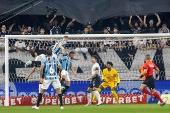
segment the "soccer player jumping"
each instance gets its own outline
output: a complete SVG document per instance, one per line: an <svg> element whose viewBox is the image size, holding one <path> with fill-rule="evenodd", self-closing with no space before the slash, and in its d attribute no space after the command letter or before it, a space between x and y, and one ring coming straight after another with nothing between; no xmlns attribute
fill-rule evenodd
<svg viewBox="0 0 170 113"><path fill-rule="evenodd" d="M41 63L40 74L40 83L44 83L41 85L41 89L40 92L38 96L37 105L36 105L31 108L35 109L39 109L39 106L42 99L42 95L44 94L45 90L47 90L50 85L51 84L52 84L58 95L60 103L60 109L64 109L62 99L61 88L60 90L61 86L59 79L59 76L57 74L57 68L61 69L61 65L58 59L59 58L56 58L52 56L52 52L51 50L47 50L46 52L47 56Z"/></svg>
<svg viewBox="0 0 170 113"><path fill-rule="evenodd" d="M66 54L65 49L65 47L68 41L68 36L64 36L64 38L58 41L54 46L52 50L53 55L56 55L57 58L62 52L62 54Z"/></svg>
<svg viewBox="0 0 170 113"><path fill-rule="evenodd" d="M153 97L156 97L160 102L160 106L163 106L167 103L163 102L163 101L160 96L157 92L155 88L154 82L153 71L155 69L157 74L159 74L159 72L160 72L158 68L150 59L151 59L149 54L148 53L145 57L145 59L146 63L144 63L143 68L144 69L143 72L140 73L140 77L141 79L144 75L146 79L144 81L140 87L140 89L142 92L147 94ZM151 92L146 89L146 87L149 87L151 91Z"/></svg>
<svg viewBox="0 0 170 113"><path fill-rule="evenodd" d="M111 88L112 95L114 96L116 100L116 104L119 104L119 98L116 92L116 88L119 84L120 82L120 78L117 71L115 71L117 70L113 68L113 66L112 62L109 62L108 60L107 64L107 68L106 68L103 70L102 79L103 82L102 83L97 90L99 91L97 92L100 92L106 88L109 87ZM95 99L95 94L94 97Z"/></svg>
<svg viewBox="0 0 170 113"><path fill-rule="evenodd" d="M92 73L91 77L90 77L86 80L92 80L87 90L87 97L88 103L84 106L91 106L92 93L93 94L95 94L97 98L98 102L97 106L101 105L102 104L100 95L98 91L97 92L97 87L98 89L101 81L100 76L100 72L101 70L99 64L97 63L98 61L98 57L96 56L92 56L92 62L93 64L92 69Z"/></svg>
<svg viewBox="0 0 170 113"><path fill-rule="evenodd" d="M63 95L69 88L70 86L70 84L69 70L71 70L75 76L76 78L77 75L75 71L74 70L74 69L72 65L75 53L72 51L68 53L70 54L65 56L62 58L62 70L61 74L62 80L63 82L60 83L63 83L65 80L66 85L63 91L62 92ZM63 87L63 84L61 84L62 85Z"/></svg>

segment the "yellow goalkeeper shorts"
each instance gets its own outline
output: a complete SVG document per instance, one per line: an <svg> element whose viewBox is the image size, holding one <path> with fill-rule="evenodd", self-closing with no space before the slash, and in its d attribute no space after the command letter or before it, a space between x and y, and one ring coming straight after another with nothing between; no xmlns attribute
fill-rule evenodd
<svg viewBox="0 0 170 113"><path fill-rule="evenodd" d="M104 88L108 88L106 87L115 88L117 87L117 83L115 82L108 82L110 83L106 82L104 82L100 85Z"/></svg>

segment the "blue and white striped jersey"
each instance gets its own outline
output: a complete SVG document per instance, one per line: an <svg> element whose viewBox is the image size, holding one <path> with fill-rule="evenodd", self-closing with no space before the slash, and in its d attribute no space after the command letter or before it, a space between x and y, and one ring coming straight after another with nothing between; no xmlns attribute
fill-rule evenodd
<svg viewBox="0 0 170 113"><path fill-rule="evenodd" d="M65 70L69 72L71 65L72 67L73 60L68 56L64 56L62 59L62 70Z"/></svg>
<svg viewBox="0 0 170 113"><path fill-rule="evenodd" d="M59 78L57 74L57 68L60 64L61 65L58 59L59 58L51 57L53 56L49 57L46 57L43 61L42 59L41 65L45 66L44 67L44 79L47 80L53 80Z"/></svg>
<svg viewBox="0 0 170 113"><path fill-rule="evenodd" d="M59 55L62 51L61 48L59 48L58 44L61 43L62 43L62 46L65 47L67 43L68 42L64 41L64 39L62 39L58 41L55 45L52 50L52 53L57 55L58 57Z"/></svg>

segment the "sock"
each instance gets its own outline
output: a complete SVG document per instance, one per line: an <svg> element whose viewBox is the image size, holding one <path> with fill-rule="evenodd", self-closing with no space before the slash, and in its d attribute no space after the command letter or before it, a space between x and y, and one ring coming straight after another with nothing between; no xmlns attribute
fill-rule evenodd
<svg viewBox="0 0 170 113"><path fill-rule="evenodd" d="M42 95L43 94L39 93L37 103L37 107L39 107L40 102L42 99Z"/></svg>
<svg viewBox="0 0 170 113"><path fill-rule="evenodd" d="M63 94L58 94L59 99L60 103L60 106L63 106L62 95Z"/></svg>
<svg viewBox="0 0 170 113"><path fill-rule="evenodd" d="M95 101L97 97L96 98L96 94L94 94L92 98L92 102L94 102ZM99 87L97 90L100 94L101 90Z"/></svg>
<svg viewBox="0 0 170 113"><path fill-rule="evenodd" d="M43 84L39 83L39 94L41 90L41 85Z"/></svg>
<svg viewBox="0 0 170 113"><path fill-rule="evenodd" d="M117 91L111 91L113 96L115 97L117 103L118 101L119 103L119 98L116 92Z"/></svg>
<svg viewBox="0 0 170 113"><path fill-rule="evenodd" d="M92 104L91 103L92 94L88 92L87 95L88 104Z"/></svg>
<svg viewBox="0 0 170 113"><path fill-rule="evenodd" d="M62 92L63 95L67 90L68 90L70 86L65 86L65 88Z"/></svg>
<svg viewBox="0 0 170 113"><path fill-rule="evenodd" d="M147 94L151 96L153 96L151 92L150 93L147 89L143 89L142 92Z"/></svg>
<svg viewBox="0 0 170 113"><path fill-rule="evenodd" d="M63 77L60 82L62 87L63 85L64 87L64 83L65 79Z"/></svg>
<svg viewBox="0 0 170 113"><path fill-rule="evenodd" d="M157 92L154 92L153 94L162 104L163 102L163 101L160 96Z"/></svg>
<svg viewBox="0 0 170 113"><path fill-rule="evenodd" d="M100 102L101 104L101 98L99 93L97 90L93 91L93 92L96 96L99 104Z"/></svg>

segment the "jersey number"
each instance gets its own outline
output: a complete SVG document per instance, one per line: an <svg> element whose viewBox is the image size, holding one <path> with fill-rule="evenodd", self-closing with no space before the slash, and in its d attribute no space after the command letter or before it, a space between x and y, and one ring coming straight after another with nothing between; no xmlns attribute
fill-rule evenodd
<svg viewBox="0 0 170 113"><path fill-rule="evenodd" d="M50 74L53 74L55 72L53 68L52 67L51 65L50 70Z"/></svg>

